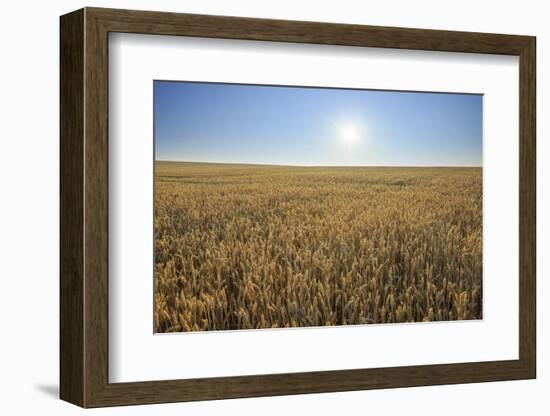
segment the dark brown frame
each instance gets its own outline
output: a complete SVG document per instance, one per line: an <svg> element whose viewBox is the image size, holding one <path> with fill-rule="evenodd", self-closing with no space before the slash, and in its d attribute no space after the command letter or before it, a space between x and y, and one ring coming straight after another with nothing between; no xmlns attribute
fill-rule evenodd
<svg viewBox="0 0 550 416"><path fill-rule="evenodd" d="M536 225L535 128L536 92L535 88L536 38L528 36L443 31L231 17L91 8L85 8L60 17L60 58L61 73L60 108L61 113L60 218L60 395L62 399L83 407L90 407L327 392L536 378L536 278L535 273ZM520 179L519 360L332 371L127 383L109 383L108 375L108 40L108 32L118 32L358 46L511 55L520 56L520 141Z"/></svg>

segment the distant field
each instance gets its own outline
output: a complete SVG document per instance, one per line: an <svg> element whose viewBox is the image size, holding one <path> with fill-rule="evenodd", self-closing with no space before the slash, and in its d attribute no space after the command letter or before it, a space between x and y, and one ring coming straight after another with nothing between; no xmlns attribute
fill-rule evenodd
<svg viewBox="0 0 550 416"><path fill-rule="evenodd" d="M478 319L482 318L482 168L297 167L169 162L155 162L155 323L157 332L167 332L313 326Z"/></svg>

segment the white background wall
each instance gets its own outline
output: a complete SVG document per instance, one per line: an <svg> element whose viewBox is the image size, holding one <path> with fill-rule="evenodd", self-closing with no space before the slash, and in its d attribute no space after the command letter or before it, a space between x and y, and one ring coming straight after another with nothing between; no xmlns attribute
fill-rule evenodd
<svg viewBox="0 0 550 416"><path fill-rule="evenodd" d="M545 1L420 1L368 1L228 0L223 2L212 0L172 1L163 0L83 1L57 0L4 2L0 18L1 44L0 83L0 262L0 320L3 328L0 346L0 411L4 414L77 414L83 410L58 400L58 160L58 124L59 53L58 16L83 6L96 6L303 20L536 35L538 44L538 247L538 311L539 355L537 380L328 394L324 394L162 405L87 411L88 414L200 415L225 414L253 415L262 414L366 414L450 415L483 414L513 415L517 414L544 415L550 411L550 363L544 352L550 330L542 331L549 311L542 302L550 299L550 285L545 283L544 244L550 237L550 227L541 214L550 207L548 192L543 192L543 184L548 182L550 171L542 166L550 162L550 146L545 141L544 121L545 103L550 100L547 59L550 55L550 28Z"/></svg>

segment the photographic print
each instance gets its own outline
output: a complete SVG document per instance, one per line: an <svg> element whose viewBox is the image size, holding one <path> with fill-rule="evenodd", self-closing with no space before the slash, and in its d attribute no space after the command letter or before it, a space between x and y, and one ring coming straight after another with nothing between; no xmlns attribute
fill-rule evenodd
<svg viewBox="0 0 550 416"><path fill-rule="evenodd" d="M170 81L154 81L154 143L155 149L154 252L155 333L402 323L482 319L482 95L470 94Z"/></svg>

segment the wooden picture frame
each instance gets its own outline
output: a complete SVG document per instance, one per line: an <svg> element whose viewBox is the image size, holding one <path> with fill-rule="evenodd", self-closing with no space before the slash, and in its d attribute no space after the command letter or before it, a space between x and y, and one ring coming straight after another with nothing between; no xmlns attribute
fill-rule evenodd
<svg viewBox="0 0 550 416"><path fill-rule="evenodd" d="M62 399L83 407L93 407L342 391L536 378L536 292L535 287L536 241L535 58L535 37L323 23L92 8L86 8L62 16L60 20L61 111L60 196L60 395ZM119 32L166 35L374 47L510 55L519 56L520 75L519 110L520 129L519 286L519 359L515 360L281 374L123 383L109 383L108 374L108 115L108 36L109 32Z"/></svg>

